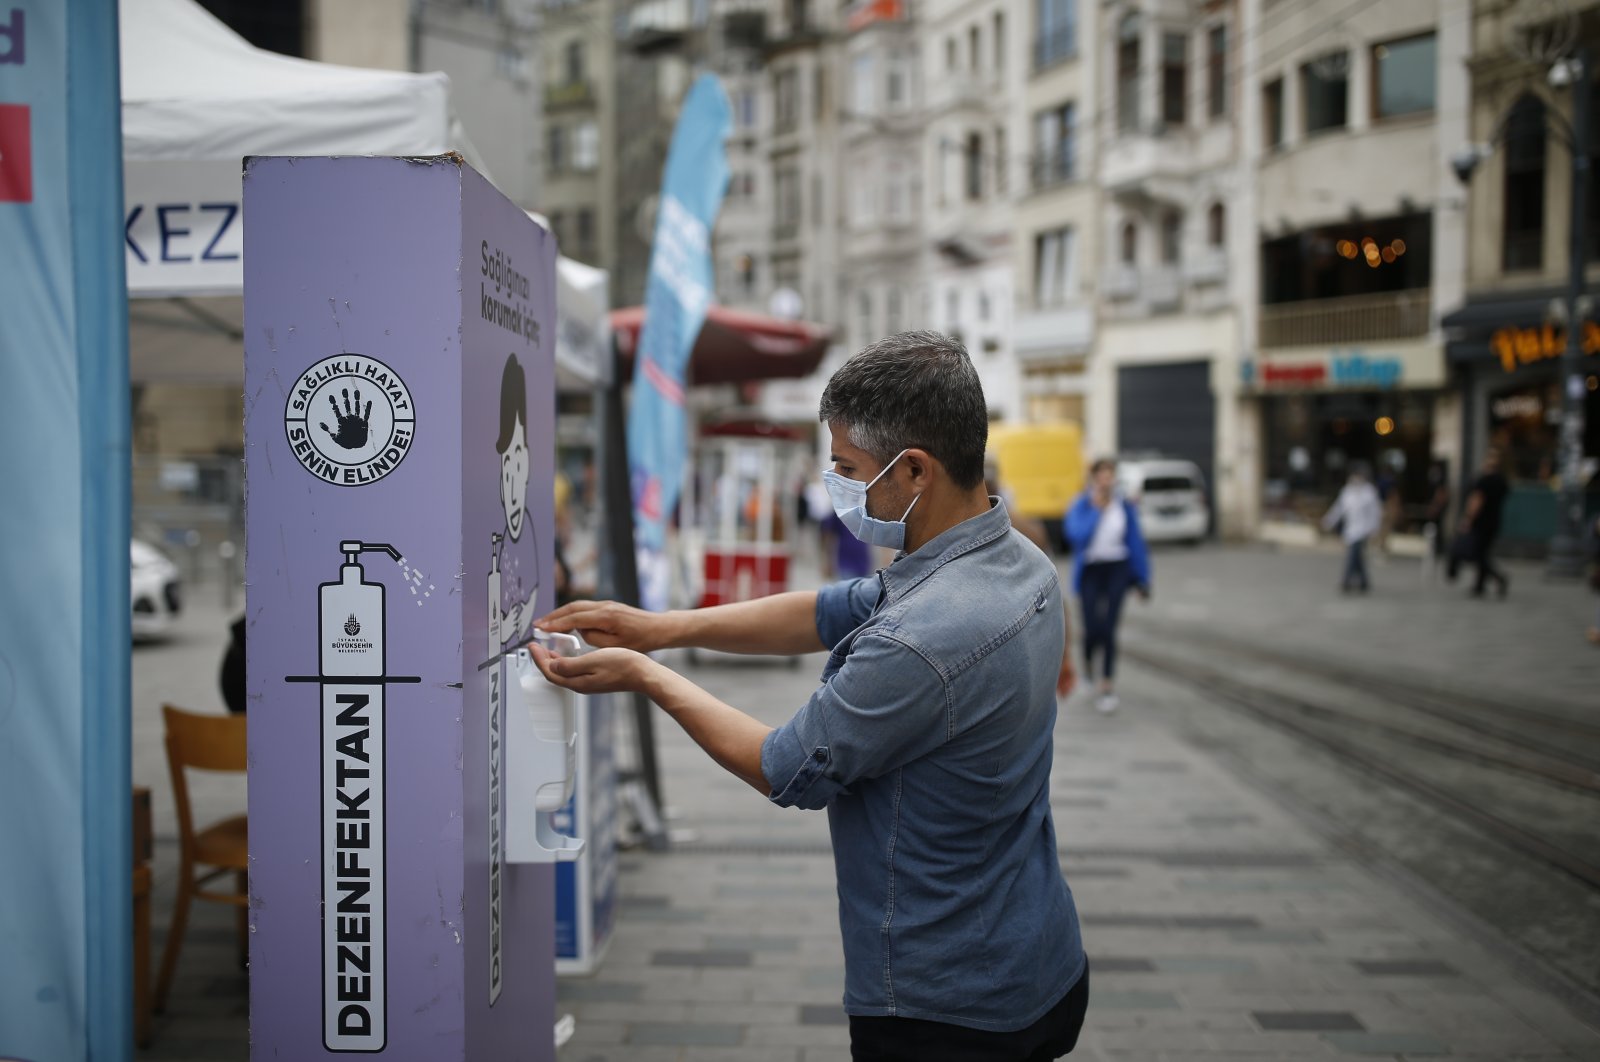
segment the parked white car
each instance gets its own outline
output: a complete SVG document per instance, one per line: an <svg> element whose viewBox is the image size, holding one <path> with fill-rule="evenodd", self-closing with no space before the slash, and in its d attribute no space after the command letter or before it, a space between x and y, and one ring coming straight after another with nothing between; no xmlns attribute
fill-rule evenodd
<svg viewBox="0 0 1600 1062"><path fill-rule="evenodd" d="M1210 517L1203 474L1196 464L1186 459L1131 457L1118 460L1118 482L1125 495L1137 505L1144 536L1151 542L1199 542L1209 533Z"/></svg>
<svg viewBox="0 0 1600 1062"><path fill-rule="evenodd" d="M131 590L132 636L135 641L163 636L169 631L182 606L181 582L178 569L158 548L134 538L131 542Z"/></svg>

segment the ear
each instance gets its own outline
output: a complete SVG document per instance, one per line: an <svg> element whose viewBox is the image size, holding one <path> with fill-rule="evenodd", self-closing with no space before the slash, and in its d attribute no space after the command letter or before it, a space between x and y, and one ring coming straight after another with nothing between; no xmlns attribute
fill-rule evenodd
<svg viewBox="0 0 1600 1062"><path fill-rule="evenodd" d="M919 448L910 448L900 460L907 467L909 480L912 484L926 487L932 479L937 461L926 451Z"/></svg>

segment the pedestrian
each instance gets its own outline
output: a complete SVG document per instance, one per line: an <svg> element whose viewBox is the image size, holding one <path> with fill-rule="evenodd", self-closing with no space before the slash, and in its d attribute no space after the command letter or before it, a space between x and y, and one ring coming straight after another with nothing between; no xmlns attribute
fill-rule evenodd
<svg viewBox="0 0 1600 1062"><path fill-rule="evenodd" d="M1488 583L1494 582L1498 598L1506 598L1509 585L1508 577L1494 565L1492 555L1494 545L1500 531L1505 501L1509 491L1509 485L1501 470L1501 456L1499 450L1491 447L1485 454L1480 473L1467 496L1447 571L1448 578L1453 582L1463 561L1476 565L1477 573L1471 597L1483 598Z"/></svg>
<svg viewBox="0 0 1600 1062"><path fill-rule="evenodd" d="M1447 555L1447 541L1446 524L1451 501L1451 494L1447 461L1435 459L1430 466L1428 475L1429 499L1424 520L1424 533L1429 552L1424 561L1428 582L1437 580L1440 567Z"/></svg>
<svg viewBox="0 0 1600 1062"><path fill-rule="evenodd" d="M538 621L545 630L577 632L600 649L565 660L534 646L533 655L550 682L582 692L640 691L660 705L722 766L780 806L828 810L845 959L845 1002L853 1060L1043 1062L1071 1051L1084 1019L1090 983L1073 898L1061 871L1049 800L1058 662L1065 657L1060 584L1053 564L1011 527L1006 508L987 497L982 481L987 415L978 375L960 342L936 332L908 332L880 339L849 359L827 382L819 414L832 436L833 468L824 473L835 512L852 534L898 552L879 575L717 608L650 614L612 602L577 602ZM734 652L795 654L831 650L819 687L793 717L773 730L643 654L653 649L689 645Z"/></svg>
<svg viewBox="0 0 1600 1062"><path fill-rule="evenodd" d="M831 581L860 578L872 572L871 546L851 533L831 507L819 522L819 532L823 546L823 575Z"/></svg>
<svg viewBox="0 0 1600 1062"><path fill-rule="evenodd" d="M1074 553L1074 587L1079 596L1084 632L1084 671L1086 679L1094 681L1096 654L1102 659L1095 706L1099 712L1110 714L1120 706L1114 687L1117 630L1124 598L1131 588L1144 600L1150 599L1151 562L1136 508L1116 486L1116 462L1110 458L1099 458L1091 465L1089 485L1064 515L1064 533Z"/></svg>
<svg viewBox="0 0 1600 1062"><path fill-rule="evenodd" d="M1594 592L1600 595L1600 518L1597 518L1591 527L1591 563L1589 575L1589 585ZM1586 633L1590 643L1600 646L1600 604L1597 604L1594 621Z"/></svg>
<svg viewBox="0 0 1600 1062"><path fill-rule="evenodd" d="M1383 506L1378 491L1371 482L1365 466L1359 462L1352 465L1346 483L1323 518L1322 525L1325 530L1339 532L1346 547L1346 557L1340 592L1369 592L1370 586L1365 561L1366 542L1379 530L1383 515Z"/></svg>

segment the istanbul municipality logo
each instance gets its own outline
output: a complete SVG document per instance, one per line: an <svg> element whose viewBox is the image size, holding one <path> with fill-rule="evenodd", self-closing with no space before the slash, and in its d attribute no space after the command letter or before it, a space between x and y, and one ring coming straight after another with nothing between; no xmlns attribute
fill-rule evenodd
<svg viewBox="0 0 1600 1062"><path fill-rule="evenodd" d="M414 438L414 408L410 392L397 373L376 358L346 352L326 358L309 368L295 383L289 395L285 415L286 432L290 446L301 465L324 482L340 486L356 487L376 482L395 470L409 451Z"/></svg>

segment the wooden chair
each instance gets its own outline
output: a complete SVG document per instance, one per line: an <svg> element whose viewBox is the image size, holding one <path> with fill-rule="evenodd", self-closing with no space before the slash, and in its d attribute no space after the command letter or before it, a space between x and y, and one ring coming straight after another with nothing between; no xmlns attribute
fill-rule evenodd
<svg viewBox="0 0 1600 1062"><path fill-rule="evenodd" d="M152 1040L150 1001L150 940L152 876L150 862L153 852L150 789L136 785L133 789L133 961L134 965L133 998L136 1046L148 1048Z"/></svg>
<svg viewBox="0 0 1600 1062"><path fill-rule="evenodd" d="M172 922L166 940L152 1009L163 1012L184 935L191 900L197 899L236 906L241 963L248 953L247 816L232 815L196 831L186 783L185 769L231 772L243 772L246 768L246 719L244 715L195 714L163 704L168 764L173 786L181 842L180 873ZM202 887L232 872L236 891L218 891Z"/></svg>

